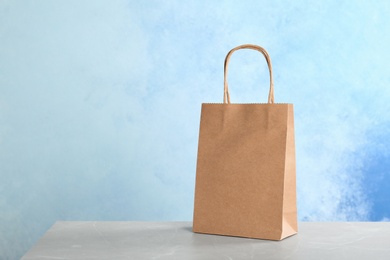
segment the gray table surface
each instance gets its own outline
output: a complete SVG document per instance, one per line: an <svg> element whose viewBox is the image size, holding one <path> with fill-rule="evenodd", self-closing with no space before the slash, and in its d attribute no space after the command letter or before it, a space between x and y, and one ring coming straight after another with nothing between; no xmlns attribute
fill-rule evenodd
<svg viewBox="0 0 390 260"><path fill-rule="evenodd" d="M191 231L192 222L84 222L62 221L54 224L37 243L22 259L26 260L39 259L200 259L204 260L213 259L325 259L390 259L390 222L300 222L298 234L281 241L271 241L212 235L196 234Z"/></svg>

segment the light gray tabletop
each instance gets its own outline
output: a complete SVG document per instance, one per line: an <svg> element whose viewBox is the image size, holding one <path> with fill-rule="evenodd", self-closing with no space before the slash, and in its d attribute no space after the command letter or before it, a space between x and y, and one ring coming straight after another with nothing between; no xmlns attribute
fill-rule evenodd
<svg viewBox="0 0 390 260"><path fill-rule="evenodd" d="M22 259L26 260L39 259L181 259L200 259L204 260L229 259L325 259L390 259L390 222L300 222L298 234L281 241L271 241L212 235L196 234L191 231L192 222L69 222L56 222L44 235L38 242Z"/></svg>

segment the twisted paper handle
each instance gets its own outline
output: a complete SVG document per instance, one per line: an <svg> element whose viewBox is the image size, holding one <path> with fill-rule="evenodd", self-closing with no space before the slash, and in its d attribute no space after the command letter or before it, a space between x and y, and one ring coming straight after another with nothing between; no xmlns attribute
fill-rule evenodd
<svg viewBox="0 0 390 260"><path fill-rule="evenodd" d="M267 62L270 75L270 86L268 98L268 103L274 103L274 90L272 73L272 69L271 60L267 51L263 48L259 46L250 44L246 44L235 47L231 50L230 50L225 59L224 66L224 103L226 103L230 104L230 98L229 94L227 78L228 74L228 64L232 54L237 50L242 49L251 49L256 50L262 53L264 56Z"/></svg>

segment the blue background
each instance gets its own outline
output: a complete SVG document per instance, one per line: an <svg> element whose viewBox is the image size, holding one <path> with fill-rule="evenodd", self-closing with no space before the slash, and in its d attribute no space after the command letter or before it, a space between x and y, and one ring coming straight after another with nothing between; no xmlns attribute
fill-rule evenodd
<svg viewBox="0 0 390 260"><path fill-rule="evenodd" d="M200 109L201 102L223 102L223 62L226 54L231 48L244 43L259 44L269 51L273 63L276 102L295 104L298 200L299 219L306 221L388 221L390 217L389 197L390 189L389 159L390 117L390 50L390 1L384 1L211 1L60 1L30 0L22 1L0 0L0 259L19 259L56 220L192 220L192 214ZM229 77L232 102L266 102L268 79L265 59L257 52L241 51L232 56Z"/></svg>

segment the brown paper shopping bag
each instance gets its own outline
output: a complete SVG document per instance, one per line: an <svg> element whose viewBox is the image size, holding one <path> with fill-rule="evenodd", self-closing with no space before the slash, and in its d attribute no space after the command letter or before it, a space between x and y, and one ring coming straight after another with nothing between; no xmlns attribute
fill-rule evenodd
<svg viewBox="0 0 390 260"><path fill-rule="evenodd" d="M193 231L200 233L225 235L272 240L279 240L297 233L296 182L296 172L293 104L274 104L274 96L271 60L266 50L259 46L253 45L241 45L231 50L226 57L224 67L224 104L202 104L199 140L196 176ZM229 94L227 79L229 61L233 52L240 49L252 49L261 52L267 60L270 76L270 88L267 104L231 104Z"/></svg>

